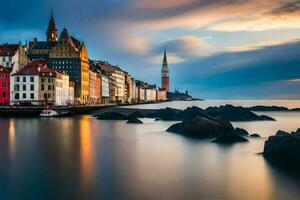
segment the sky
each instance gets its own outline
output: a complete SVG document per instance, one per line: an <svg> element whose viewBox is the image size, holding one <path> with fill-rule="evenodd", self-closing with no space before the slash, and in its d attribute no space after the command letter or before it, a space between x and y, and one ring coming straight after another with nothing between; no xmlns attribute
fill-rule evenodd
<svg viewBox="0 0 300 200"><path fill-rule="evenodd" d="M188 90L194 97L209 99L300 99L300 0L294 0L130 0L25 0L13 0L7 1L1 0L5 6L0 13L0 43L13 43L29 41L36 37L41 40L45 40L45 33L52 8L59 32L66 27L71 34L80 40L86 42L90 59L104 60L119 66L128 71L137 79L141 79L150 83L160 85L160 74L164 48L167 49L170 73L171 91L178 87L180 91Z"/></svg>

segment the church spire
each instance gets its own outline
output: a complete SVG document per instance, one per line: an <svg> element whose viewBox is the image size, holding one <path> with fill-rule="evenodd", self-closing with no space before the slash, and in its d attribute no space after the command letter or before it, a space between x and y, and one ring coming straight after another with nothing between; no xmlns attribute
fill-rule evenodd
<svg viewBox="0 0 300 200"><path fill-rule="evenodd" d="M166 48L165 47L164 52L163 65L167 66L168 65L166 52Z"/></svg>
<svg viewBox="0 0 300 200"><path fill-rule="evenodd" d="M51 9L51 16L49 21L48 28L46 33L47 41L52 42L58 41L57 40L57 31L54 18L53 13L53 9Z"/></svg>
<svg viewBox="0 0 300 200"><path fill-rule="evenodd" d="M162 83L162 89L168 92L169 90L169 70L168 66L167 57L166 49L164 49L163 63L162 65L161 76L162 80L161 85Z"/></svg>

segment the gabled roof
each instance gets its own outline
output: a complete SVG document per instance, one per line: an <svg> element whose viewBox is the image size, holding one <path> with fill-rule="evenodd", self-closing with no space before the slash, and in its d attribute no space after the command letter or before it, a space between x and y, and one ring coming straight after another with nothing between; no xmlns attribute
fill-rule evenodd
<svg viewBox="0 0 300 200"><path fill-rule="evenodd" d="M68 41L73 48L77 51L79 51L81 47L81 45L80 41L75 38L69 34L66 28L64 28L61 33L60 36L59 40L65 39L68 40Z"/></svg>
<svg viewBox="0 0 300 200"><path fill-rule="evenodd" d="M19 44L4 44L0 45L0 56L7 56L11 57L15 55L19 48Z"/></svg>
<svg viewBox="0 0 300 200"><path fill-rule="evenodd" d="M0 66L0 73L10 73L12 69L12 68L5 67L1 65Z"/></svg>
<svg viewBox="0 0 300 200"><path fill-rule="evenodd" d="M56 75L56 71L47 66L47 61L45 60L35 60L33 61L28 63L25 67L15 74L13 74L13 76L18 75L20 76L25 75L36 75L46 77L55 77Z"/></svg>

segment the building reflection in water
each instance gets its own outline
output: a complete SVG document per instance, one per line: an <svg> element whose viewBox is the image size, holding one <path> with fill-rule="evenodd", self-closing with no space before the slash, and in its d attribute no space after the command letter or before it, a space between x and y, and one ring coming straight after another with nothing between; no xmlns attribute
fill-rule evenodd
<svg viewBox="0 0 300 200"><path fill-rule="evenodd" d="M93 184L93 180L94 174L93 175L94 169L94 159L91 134L90 130L91 126L90 128L89 116L83 116L80 121L80 169L81 173L82 185L84 190L87 191L90 189Z"/></svg>
<svg viewBox="0 0 300 200"><path fill-rule="evenodd" d="M9 137L9 157L12 162L15 158L15 147L16 149L15 144L15 125L13 120L10 120L9 123L9 131L8 129Z"/></svg>

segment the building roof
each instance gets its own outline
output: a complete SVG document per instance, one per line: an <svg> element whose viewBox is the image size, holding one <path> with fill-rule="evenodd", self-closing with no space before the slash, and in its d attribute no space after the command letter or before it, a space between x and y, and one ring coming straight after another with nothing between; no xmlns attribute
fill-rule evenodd
<svg viewBox="0 0 300 200"><path fill-rule="evenodd" d="M1 65L0 66L0 73L10 73L12 69L12 68L5 67Z"/></svg>
<svg viewBox="0 0 300 200"><path fill-rule="evenodd" d="M56 27L55 22L53 15L53 11L51 9L51 16L49 21L48 30L52 31L50 30L52 30L56 31Z"/></svg>
<svg viewBox="0 0 300 200"><path fill-rule="evenodd" d="M25 67L15 74L13 74L13 76L18 75L20 76L25 75L36 75L44 77L55 77L56 75L56 71L47 66L47 61L45 60L35 60L33 61L28 63Z"/></svg>
<svg viewBox="0 0 300 200"><path fill-rule="evenodd" d="M80 41L75 38L69 34L66 28L64 28L61 33L60 36L59 40L66 39L67 39L71 46L77 51L79 51L81 47L81 45Z"/></svg>
<svg viewBox="0 0 300 200"><path fill-rule="evenodd" d="M19 48L19 44L4 44L0 45L0 56L7 56L11 57L15 55Z"/></svg>
<svg viewBox="0 0 300 200"><path fill-rule="evenodd" d="M54 45L54 43L53 42L45 41L34 41L32 46L31 49L36 50L50 50Z"/></svg>

